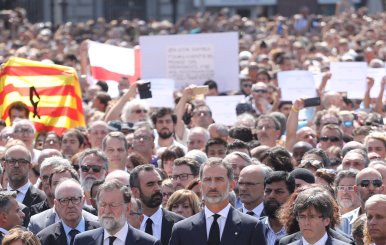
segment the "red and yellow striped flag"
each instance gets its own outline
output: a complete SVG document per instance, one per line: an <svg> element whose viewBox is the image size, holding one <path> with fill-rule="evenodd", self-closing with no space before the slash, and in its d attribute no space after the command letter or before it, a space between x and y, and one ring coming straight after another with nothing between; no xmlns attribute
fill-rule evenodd
<svg viewBox="0 0 386 245"><path fill-rule="evenodd" d="M1 68L0 77L0 114L2 119L5 120L7 125L10 125L10 119L8 113L8 109L11 104L17 101L21 101L27 105L30 111L30 119L35 123L36 131L54 131L61 135L66 129L81 126L85 126L85 120L83 112L80 86L76 72L73 68L64 66L47 64L39 62L15 57L11 57ZM38 105L35 110L33 103Z"/></svg>

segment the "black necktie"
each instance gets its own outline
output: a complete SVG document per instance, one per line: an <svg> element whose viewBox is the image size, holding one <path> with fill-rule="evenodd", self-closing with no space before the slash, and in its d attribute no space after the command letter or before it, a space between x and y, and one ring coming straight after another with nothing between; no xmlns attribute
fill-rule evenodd
<svg viewBox="0 0 386 245"><path fill-rule="evenodd" d="M255 213L252 211L247 211L246 214L253 216L254 216Z"/></svg>
<svg viewBox="0 0 386 245"><path fill-rule="evenodd" d="M70 245L73 245L75 236L81 232L77 231L79 230L73 229L69 231L69 234L71 238L70 243Z"/></svg>
<svg viewBox="0 0 386 245"><path fill-rule="evenodd" d="M153 223L151 219L149 217L146 221L146 223L145 232L151 235L153 235L152 224Z"/></svg>
<svg viewBox="0 0 386 245"><path fill-rule="evenodd" d="M214 214L213 217L214 219L210 229L208 243L208 245L219 245L220 243L220 230L219 225L217 221L217 219L221 216L218 214Z"/></svg>
<svg viewBox="0 0 386 245"><path fill-rule="evenodd" d="M113 245L114 241L116 240L116 237L114 236L110 236L109 239L109 245Z"/></svg>

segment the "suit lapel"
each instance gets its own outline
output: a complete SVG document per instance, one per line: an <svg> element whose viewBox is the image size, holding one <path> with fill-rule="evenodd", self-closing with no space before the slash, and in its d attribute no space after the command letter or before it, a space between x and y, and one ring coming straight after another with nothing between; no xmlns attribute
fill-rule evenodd
<svg viewBox="0 0 386 245"><path fill-rule="evenodd" d="M332 240L331 236L328 235L328 238L325 244L326 245L332 245Z"/></svg>
<svg viewBox="0 0 386 245"><path fill-rule="evenodd" d="M46 223L44 227L46 227L50 225L55 223L55 221L56 213L55 213L53 208L52 208L50 213L47 215L46 219Z"/></svg>
<svg viewBox="0 0 386 245"><path fill-rule="evenodd" d="M228 244L236 244L237 239L240 234L240 226L241 220L238 213L231 207L228 214L225 225L223 233L221 239L221 245Z"/></svg>
<svg viewBox="0 0 386 245"><path fill-rule="evenodd" d="M67 237L65 233L64 226L63 228L62 222L60 222L56 224L55 233L54 231L55 236L57 239L56 238L57 244L61 245L59 244L67 245Z"/></svg>
<svg viewBox="0 0 386 245"><path fill-rule="evenodd" d="M104 230L103 228L99 228L94 231L96 231L93 236L94 241L90 242L89 245L103 245L104 235Z"/></svg>
<svg viewBox="0 0 386 245"><path fill-rule="evenodd" d="M26 193L22 203L27 206L31 206L29 205L31 204L33 200L32 199L32 194L31 189L32 185L30 185Z"/></svg>
<svg viewBox="0 0 386 245"><path fill-rule="evenodd" d="M195 218L192 222L192 234L196 234L194 235L196 239L194 243L195 244L207 244L207 239L206 225L206 221L205 212L203 211L201 211Z"/></svg>

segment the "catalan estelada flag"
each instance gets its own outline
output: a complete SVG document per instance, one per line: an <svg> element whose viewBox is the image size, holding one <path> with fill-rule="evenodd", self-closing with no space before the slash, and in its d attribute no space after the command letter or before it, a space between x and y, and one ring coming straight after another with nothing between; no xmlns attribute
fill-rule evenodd
<svg viewBox="0 0 386 245"><path fill-rule="evenodd" d="M7 125L10 125L10 119L8 113L8 109L11 104L15 102L20 101L27 105L30 111L30 118L34 123L37 131L54 131L61 135L66 129L81 126L85 126L85 120L82 105L82 99L79 81L75 69L66 66L54 65L15 57L11 57L7 62L2 65L0 73L0 114L2 119L5 120Z"/></svg>

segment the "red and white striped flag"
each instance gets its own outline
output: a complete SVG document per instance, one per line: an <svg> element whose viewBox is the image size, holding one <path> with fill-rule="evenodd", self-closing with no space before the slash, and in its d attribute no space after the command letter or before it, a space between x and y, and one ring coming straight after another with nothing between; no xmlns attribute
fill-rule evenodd
<svg viewBox="0 0 386 245"><path fill-rule="evenodd" d="M90 62L91 68L92 77L97 80L107 80L120 81L122 77L126 77L131 82L138 80L140 76L140 50L138 46L133 49L120 47L107 44L104 44L92 41L89 41L88 50L88 54Z"/></svg>

